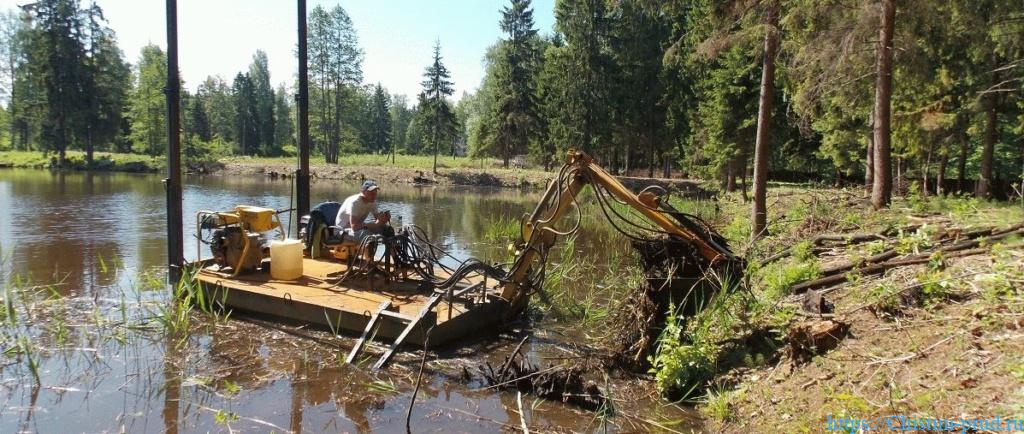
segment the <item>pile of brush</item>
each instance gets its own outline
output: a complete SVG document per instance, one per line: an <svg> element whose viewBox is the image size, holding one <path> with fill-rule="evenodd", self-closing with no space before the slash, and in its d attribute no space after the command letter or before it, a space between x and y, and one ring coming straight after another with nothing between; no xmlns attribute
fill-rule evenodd
<svg viewBox="0 0 1024 434"><path fill-rule="evenodd" d="M588 410L595 411L606 405L606 398L596 383L584 380L583 376L587 370L583 366L567 365L551 365L543 369L529 362L520 352L525 338L495 371L489 362L478 368L481 375L490 387L517 391L531 394L549 400L555 400L575 405Z"/></svg>
<svg viewBox="0 0 1024 434"><path fill-rule="evenodd" d="M723 276L710 276L714 273L693 245L680 239L663 236L652 240L634 241L632 246L638 253L645 278L641 283L618 308L612 322L615 339L611 344L610 363L617 367L637 372L645 372L651 367L648 358L656 350L658 338L663 330L668 313L673 308L683 316L692 316L705 307L722 286Z"/></svg>

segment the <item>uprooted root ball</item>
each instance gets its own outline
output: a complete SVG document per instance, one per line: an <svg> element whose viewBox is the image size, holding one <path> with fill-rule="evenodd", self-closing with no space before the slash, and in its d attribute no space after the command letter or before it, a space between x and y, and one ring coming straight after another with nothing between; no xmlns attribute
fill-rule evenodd
<svg viewBox="0 0 1024 434"><path fill-rule="evenodd" d="M638 252L645 277L641 284L618 308L612 322L615 337L611 345L611 363L615 366L635 371L643 372L650 368L649 356L656 350L658 338L664 327L669 310L675 305L684 316L691 316L709 303L719 286L707 279L708 266L694 246L681 240L664 236L652 240L632 242L634 249Z"/></svg>

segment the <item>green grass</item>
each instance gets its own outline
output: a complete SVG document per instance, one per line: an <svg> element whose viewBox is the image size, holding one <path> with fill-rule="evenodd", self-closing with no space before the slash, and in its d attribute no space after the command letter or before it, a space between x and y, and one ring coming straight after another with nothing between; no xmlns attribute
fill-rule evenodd
<svg viewBox="0 0 1024 434"><path fill-rule="evenodd" d="M619 303L627 299L628 292L640 287L643 277L643 271L637 264L628 262L626 257L611 253L599 264L591 262L588 258L580 256L575 235L560 241L549 262L545 277L543 294L534 305L535 312L554 319L563 324L583 328L595 327L611 320ZM597 329L606 331L606 327Z"/></svg>
<svg viewBox="0 0 1024 434"><path fill-rule="evenodd" d="M115 171L157 171L166 167L166 156L155 157L139 154L100 152L94 153L94 163L90 167L85 162L85 153L81 151L67 151L66 158L68 167L74 169L108 170ZM393 167L416 169L428 171L433 168L433 156L425 155L397 155L395 163L391 163L390 156L371 154L350 154L340 156L338 164L342 166ZM47 168L56 157L54 153L46 155L39 151L17 151L5 150L0 152L0 167L31 168ZM464 157L438 156L438 168L501 169L502 161L490 158L477 159ZM261 157L231 156L220 159L221 162L226 162L249 164L295 164L295 157ZM311 164L327 164L322 156L312 156L310 160Z"/></svg>
<svg viewBox="0 0 1024 434"><path fill-rule="evenodd" d="M656 352L650 361L658 390L665 394L688 398L695 392L701 391L706 380L715 374L714 366L721 351L720 346L715 344L715 338L708 331L717 321L705 319L714 315L708 312L713 309L705 310L689 321L679 315L675 308L671 308L659 340Z"/></svg>
<svg viewBox="0 0 1024 434"><path fill-rule="evenodd" d="M763 292L774 300L789 295L791 286L798 283L816 278L820 272L820 268L816 260L812 258L805 261L797 259L780 261L765 267L758 271L763 280L760 288Z"/></svg>
<svg viewBox="0 0 1024 434"><path fill-rule="evenodd" d="M711 389L708 393L699 408L701 414L719 422L728 422L736 419L735 408L737 401L741 400L743 396L743 390L732 391L720 389Z"/></svg>
<svg viewBox="0 0 1024 434"><path fill-rule="evenodd" d="M521 229L521 224L518 219L502 215L491 219L486 223L484 235L484 239L493 242L501 242L506 244L511 242L519 237Z"/></svg>
<svg viewBox="0 0 1024 434"><path fill-rule="evenodd" d="M164 157L154 157L138 154L98 152L94 153L94 162L90 165L86 163L85 153L81 151L67 151L65 168L80 170L96 170L142 172L160 171L166 165ZM0 151L0 167L29 168L48 168L57 157L55 153L45 155L41 152L35 151Z"/></svg>
<svg viewBox="0 0 1024 434"><path fill-rule="evenodd" d="M163 328L169 339L173 339L179 347L183 345L189 337L192 326L194 308L207 315L214 321L205 323L209 325L228 321L232 312L223 308L228 294L226 290L213 295L219 298L209 298L207 292L203 290L194 275L197 270L189 269L184 269L182 278L173 287L173 295L170 302L159 305L150 311L151 317ZM162 282L150 280L147 284L154 289L162 288Z"/></svg>

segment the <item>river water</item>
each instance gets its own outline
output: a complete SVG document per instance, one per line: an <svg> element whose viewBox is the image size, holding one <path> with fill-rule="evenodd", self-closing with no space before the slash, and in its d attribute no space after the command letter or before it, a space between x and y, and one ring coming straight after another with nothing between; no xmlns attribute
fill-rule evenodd
<svg viewBox="0 0 1024 434"><path fill-rule="evenodd" d="M418 356L411 353L383 373L341 363L352 338L332 336L329 332L238 314L224 320L193 312L187 333L171 335L165 326L174 299L161 281L166 261L165 193L160 176L116 173L61 173L36 170L0 170L0 282L5 300L0 360L0 432L403 432L418 368ZM410 418L413 432L498 432L518 429L521 419L516 394L486 389L473 370L482 361L498 364L527 331L510 329L432 353ZM528 191L383 185L379 206L419 227L458 258L477 257L494 261L505 260L507 240L494 231L532 210L540 194ZM534 429L552 431L641 431L664 427L688 432L699 426L693 411L652 398L649 388L630 383L609 387L617 415L606 419L562 403L523 398L523 418ZM184 192L186 258L209 255L196 246L194 214L199 210L227 210L240 203L285 210L291 202L291 183L287 179L187 177ZM573 260L590 265L597 276L614 275L629 247L605 224L583 225L573 246ZM556 316L547 316L524 326L535 336L525 348L540 365L570 353L575 342L588 333L587 327L565 327ZM357 190L356 183L315 181L311 191L313 203L341 199ZM568 291L586 292L596 279L562 282Z"/></svg>

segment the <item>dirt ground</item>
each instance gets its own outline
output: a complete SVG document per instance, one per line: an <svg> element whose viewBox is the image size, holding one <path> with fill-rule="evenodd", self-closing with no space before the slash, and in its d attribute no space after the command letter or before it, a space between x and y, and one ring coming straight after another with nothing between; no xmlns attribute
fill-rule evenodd
<svg viewBox="0 0 1024 434"><path fill-rule="evenodd" d="M837 348L812 356L802 364L786 349L778 360L759 367L735 369L725 375L731 385L718 390L700 408L710 418L707 428L712 432L815 433L838 429L828 422L851 418L868 423L850 432L882 431L939 432L912 428L913 421L940 419L993 421L987 428L955 432L1022 432L1024 426L1007 429L1005 419L1024 419L1024 251L1019 236L981 245L991 248L985 253L946 259L937 256L929 263L891 268L881 275L856 277L850 274L849 282L825 288L818 293L834 306L833 314L817 315L799 307L790 328L833 320L849 327L846 333L836 332ZM817 250L813 252L822 269L871 254L863 245ZM956 225L942 219L927 218L918 221L935 226ZM790 295L783 303L800 306L806 295ZM909 234L900 234L894 242L909 239ZM998 429L994 424L997 416L1004 422ZM977 225L988 223L980 218Z"/></svg>

